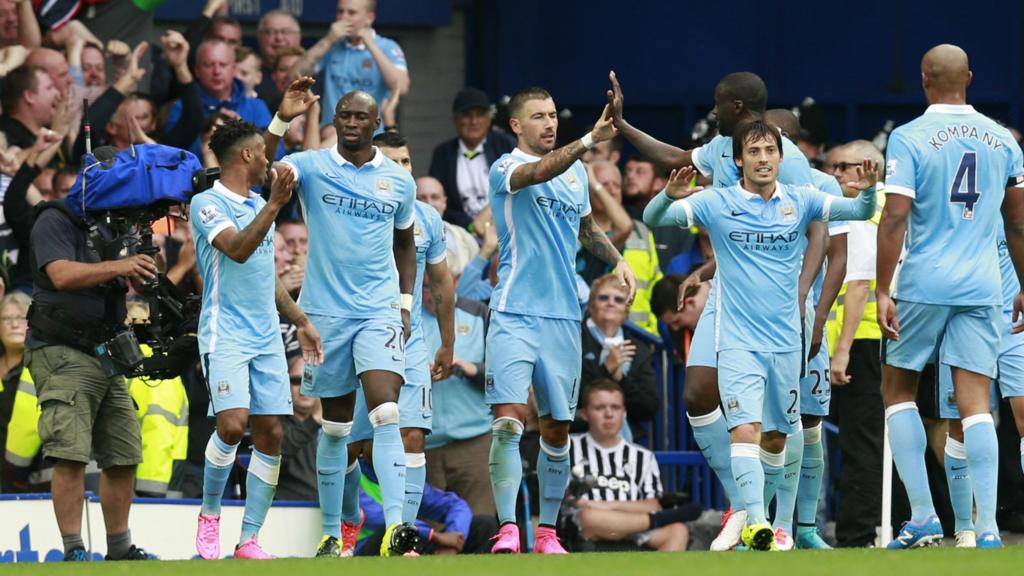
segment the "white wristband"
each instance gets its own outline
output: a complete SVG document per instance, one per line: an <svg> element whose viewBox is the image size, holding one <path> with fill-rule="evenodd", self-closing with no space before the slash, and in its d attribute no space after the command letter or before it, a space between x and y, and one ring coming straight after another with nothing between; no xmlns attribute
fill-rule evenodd
<svg viewBox="0 0 1024 576"><path fill-rule="evenodd" d="M268 132L279 137L283 136L289 127L289 122L286 122L280 118L276 113L267 129Z"/></svg>
<svg viewBox="0 0 1024 576"><path fill-rule="evenodd" d="M594 145L593 136L592 132L589 132L583 136L580 140L586 149L592 149Z"/></svg>
<svg viewBox="0 0 1024 576"><path fill-rule="evenodd" d="M401 309L411 312L412 310L414 298L412 294L400 294L400 305Z"/></svg>

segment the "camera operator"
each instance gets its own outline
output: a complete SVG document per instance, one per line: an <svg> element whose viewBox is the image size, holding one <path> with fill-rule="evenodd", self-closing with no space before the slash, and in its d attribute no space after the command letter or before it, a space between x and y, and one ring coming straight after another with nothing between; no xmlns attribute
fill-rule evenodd
<svg viewBox="0 0 1024 576"><path fill-rule="evenodd" d="M85 223L60 201L40 210L30 236L30 264L33 280L33 301L25 361L35 380L41 411L39 430L45 457L55 461L52 486L54 508L65 549L65 560L89 560L81 535L85 467L93 453L101 469L100 495L107 536L107 560L140 560L156 558L131 543L128 521L137 464L142 461L140 427L126 383L122 376L110 376L95 352L97 346L123 331L126 309L127 280L139 286L156 277L159 268L151 257L141 254L123 257L123 249L98 247L98 238L89 235Z"/></svg>

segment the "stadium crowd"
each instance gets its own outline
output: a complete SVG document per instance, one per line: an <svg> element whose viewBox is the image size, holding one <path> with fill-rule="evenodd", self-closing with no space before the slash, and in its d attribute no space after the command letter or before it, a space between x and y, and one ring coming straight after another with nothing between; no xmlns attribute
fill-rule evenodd
<svg viewBox="0 0 1024 576"><path fill-rule="evenodd" d="M0 228L0 443L4 448L1 493L50 492L55 467L42 448L57 424L39 420L46 402L74 404L73 397L40 394L25 361L33 279L30 239L35 204L65 198L76 184L87 143L124 150L139 144L160 144L192 151L206 168L219 166L216 132L242 119L265 131L297 93L314 92L268 156L287 162L290 154L341 147L348 136L335 129L340 100L355 89L371 95L381 119L373 141L386 157L412 171L399 105L414 87L400 43L374 31L375 0L338 0L338 19L319 40L305 37L300 22L283 9L261 15L252 48L223 0L209 0L189 28L130 43L113 35L114 24L142 19L153 30L152 14L128 0L112 0L99 15L60 10L71 4L0 0L0 199L4 204ZM581 246L574 258L581 340L579 400L567 450L572 470L556 527L568 550L735 549L746 521L728 454L704 452L734 506L719 516L703 510L686 495L665 492L653 447L660 430L651 425L664 402L656 356L687 369L684 413L700 451L736 408L732 400L699 385L715 367L689 363L691 344L711 294L716 262L707 229L644 218L659 192L673 185L672 168L693 164L696 185L719 185L714 128L682 150L658 142L629 125L615 77L604 121L615 123L615 137L592 143L580 157L592 219L635 274L635 298L612 263ZM808 314L811 356L823 349L824 364L812 364L813 396L825 410L801 410L803 420L777 450L752 454L764 462L766 490L778 495L773 547L872 546L881 520L883 424L890 415L882 393L881 331L876 321L876 237L884 203L885 133L874 141L830 142L800 124L814 109L769 110L749 79L729 76L715 90L715 104L737 103L735 111L718 110L719 127L762 115L782 131L783 168L798 155L819 189L836 188L838 197L856 198L859 190L845 185L863 178L878 181L877 208L867 220L828 226L827 263ZM490 470L499 430L484 395L490 385L486 350L502 251L491 199L492 166L517 147L516 133L494 120L510 112L479 89L467 86L456 94L449 110L454 134L437 134L429 167L417 166L415 197L440 216L447 276L441 282L429 266L423 286L422 330L428 358L450 346L450 375L431 384L432 429L423 441L425 474L418 517L419 553L488 553L500 530ZM142 497L204 498L204 476L215 426L207 377L198 363L187 375L158 382L138 378L127 382L141 431L142 460L135 470L134 491ZM318 501L318 444L330 440L320 399L302 394L305 366L301 326L283 313L279 325L291 386L292 414L283 418L276 500ZM940 408L953 393L938 385L940 368L927 369L916 397L924 425L929 476L948 534L973 533L970 479L955 470L965 460L964 435ZM359 506L340 508L342 526L341 553L376 554L388 527L378 479L367 448L341 471ZM317 230L309 228L297 193L279 207L272 239L276 277L292 298L300 299ZM189 220L177 217L158 222L155 238L167 277L182 295L203 293L204 281ZM534 509L549 495L538 483L533 456L556 459L532 395L520 445ZM1024 508L1010 487L1021 485L1019 468L1001 475L1003 529L1021 529ZM225 497L246 498L246 459L238 457L225 467ZM1000 435L1016 439L1024 428L1024 411L999 406ZM433 292L453 286L453 344L438 323L447 314ZM915 516L897 481L894 526ZM128 321L145 322L150 312L144 301L129 296ZM98 490L101 470L94 460L84 467L85 486ZM250 431L244 430L241 453L261 457ZM966 489L968 508L945 505L946 482L954 499ZM841 494L836 509L825 515L821 494ZM841 470L830 471L828 442L836 442ZM784 479L794 477L814 489L809 496ZM82 541L64 533L69 555ZM1003 441L1003 456L1016 454L1017 445ZM838 426L838 435L827 436L822 421ZM714 541L699 534L711 522ZM559 143L580 136L558 133Z"/></svg>

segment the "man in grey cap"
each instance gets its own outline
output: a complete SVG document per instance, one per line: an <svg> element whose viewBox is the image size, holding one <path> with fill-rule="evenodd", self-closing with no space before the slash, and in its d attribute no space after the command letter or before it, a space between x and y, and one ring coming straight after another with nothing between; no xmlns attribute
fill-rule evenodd
<svg viewBox="0 0 1024 576"><path fill-rule="evenodd" d="M452 108L457 137L441 143L434 149L429 174L442 183L448 200L446 209L443 215L443 220L466 227L478 213L486 207L489 184L488 177L491 164L499 157L515 148L515 141L506 134L492 130L491 102L484 92L475 88L464 88L455 97Z"/></svg>

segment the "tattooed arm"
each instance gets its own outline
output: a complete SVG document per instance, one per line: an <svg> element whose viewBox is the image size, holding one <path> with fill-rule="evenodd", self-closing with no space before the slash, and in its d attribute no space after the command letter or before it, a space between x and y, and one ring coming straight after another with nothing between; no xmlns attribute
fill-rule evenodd
<svg viewBox="0 0 1024 576"><path fill-rule="evenodd" d="M564 172L587 151L587 147L584 143L582 138L547 154L539 160L517 166L509 178L509 186L511 192L533 185L551 180ZM589 135L594 144L611 139L618 133L612 123L609 108L606 106L602 115Z"/></svg>
<svg viewBox="0 0 1024 576"><path fill-rule="evenodd" d="M635 277L631 268L598 225L593 219L592 215L588 215L581 218L580 223L580 229L578 238L582 246L602 261L616 266L614 272L618 278L621 286L627 288L629 293L629 300L631 304L635 296L636 288Z"/></svg>

